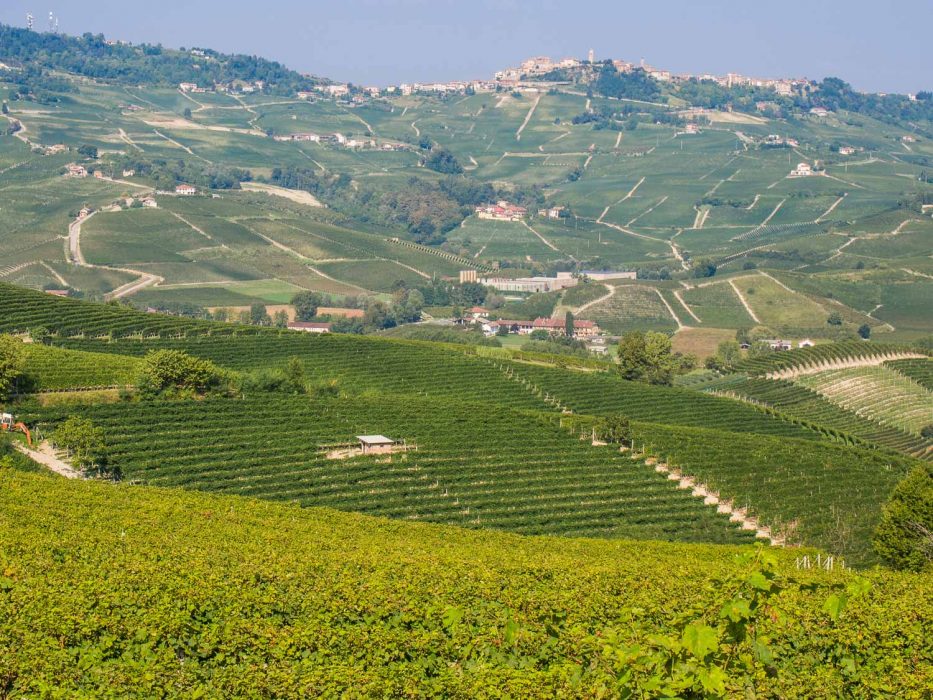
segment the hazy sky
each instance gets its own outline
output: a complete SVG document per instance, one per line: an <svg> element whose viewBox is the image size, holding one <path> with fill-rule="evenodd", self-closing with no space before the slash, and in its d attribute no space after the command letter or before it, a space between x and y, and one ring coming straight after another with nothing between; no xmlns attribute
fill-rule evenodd
<svg viewBox="0 0 933 700"><path fill-rule="evenodd" d="M734 72L765 77L802 76L818 79L828 75L840 76L862 90L910 92L933 89L933 0L781 0L653 0L634 2L627 0L535 0L241 0L139 3L122 0L46 0L42 6L33 0L2 0L0 22L24 25L27 10L37 16L37 29L46 27L49 9L58 14L62 32L78 34L88 31L135 42L147 41L173 47L206 46L224 51L257 54L280 61L295 69L343 81L371 84L491 77L494 71L532 55L583 57L591 47L598 57L641 59L676 72Z"/></svg>

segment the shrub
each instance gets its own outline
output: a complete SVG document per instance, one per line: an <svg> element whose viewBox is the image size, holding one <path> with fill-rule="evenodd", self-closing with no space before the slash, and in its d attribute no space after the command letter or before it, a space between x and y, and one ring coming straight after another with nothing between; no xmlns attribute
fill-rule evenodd
<svg viewBox="0 0 933 700"><path fill-rule="evenodd" d="M193 357L182 351L165 349L150 351L145 357L139 371L137 386L144 393L157 393L169 390L186 390L202 393L210 389L219 387L228 378L225 372L211 361Z"/></svg>

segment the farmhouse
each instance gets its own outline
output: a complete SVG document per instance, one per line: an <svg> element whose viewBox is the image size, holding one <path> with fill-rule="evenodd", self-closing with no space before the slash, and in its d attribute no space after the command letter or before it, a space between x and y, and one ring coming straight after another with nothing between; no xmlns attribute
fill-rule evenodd
<svg viewBox="0 0 933 700"><path fill-rule="evenodd" d="M77 164L69 164L67 167L67 175L71 177L87 177L87 171L85 167L81 165Z"/></svg>
<svg viewBox="0 0 933 700"><path fill-rule="evenodd" d="M505 221L521 221L527 214L527 209L523 207L502 200L494 204L476 206L475 211L478 218L483 219Z"/></svg>
<svg viewBox="0 0 933 700"><path fill-rule="evenodd" d="M65 152L68 148L63 144L56 144L45 147L44 151L46 155L54 155Z"/></svg>
<svg viewBox="0 0 933 700"><path fill-rule="evenodd" d="M85 218L89 216L93 211L92 209L86 206L80 210L78 214L79 218Z"/></svg>
<svg viewBox="0 0 933 700"><path fill-rule="evenodd" d="M467 310L466 315L474 319L484 319L488 318L489 313L484 307L475 306Z"/></svg>
<svg viewBox="0 0 933 700"><path fill-rule="evenodd" d="M563 211L564 211L564 207L561 206L551 207L552 208L542 209L538 210L538 216L544 218L553 219L555 220L560 218Z"/></svg>
<svg viewBox="0 0 933 700"><path fill-rule="evenodd" d="M330 333L332 324L331 323L295 321L287 324L287 328L293 330L311 333Z"/></svg>
<svg viewBox="0 0 933 700"><path fill-rule="evenodd" d="M801 162L796 167L791 173L791 176L798 177L807 177L812 175L813 173L811 166L807 163Z"/></svg>
<svg viewBox="0 0 933 700"><path fill-rule="evenodd" d="M122 177L126 178L127 177L131 177L135 176L135 170L133 169L124 169L122 172Z"/></svg>
<svg viewBox="0 0 933 700"><path fill-rule="evenodd" d="M179 84L179 89L183 92L192 92L198 89L197 83L183 82Z"/></svg>
<svg viewBox="0 0 933 700"><path fill-rule="evenodd" d="M99 170L95 170L93 174L96 179L104 179L105 176L103 171Z"/></svg>
<svg viewBox="0 0 933 700"><path fill-rule="evenodd" d="M536 330L540 329L546 331L552 335L563 335L566 331L566 325L564 319L544 318L542 317L535 320L533 325ZM600 329L595 322L586 320L573 320L574 336L582 338L591 338L598 335Z"/></svg>
<svg viewBox="0 0 933 700"><path fill-rule="evenodd" d="M849 146L843 146L839 148L839 155L846 156L854 154L857 150L853 147Z"/></svg>
<svg viewBox="0 0 933 700"><path fill-rule="evenodd" d="M822 107L815 107L810 109L810 114L822 118L828 116L829 113L828 110Z"/></svg>
<svg viewBox="0 0 933 700"><path fill-rule="evenodd" d="M175 187L175 194L182 196L191 196L197 194L197 190L194 186L187 184L180 184Z"/></svg>
<svg viewBox="0 0 933 700"><path fill-rule="evenodd" d="M148 208L157 208L158 204L155 198L149 196L141 200L142 206Z"/></svg>
<svg viewBox="0 0 933 700"><path fill-rule="evenodd" d="M686 124L685 131L684 133L689 134L700 134L700 129L698 124L694 122L689 122L691 123Z"/></svg>
<svg viewBox="0 0 933 700"><path fill-rule="evenodd" d="M764 339L759 342L767 345L771 350L778 351L790 350L793 346L792 342L790 341L779 339Z"/></svg>

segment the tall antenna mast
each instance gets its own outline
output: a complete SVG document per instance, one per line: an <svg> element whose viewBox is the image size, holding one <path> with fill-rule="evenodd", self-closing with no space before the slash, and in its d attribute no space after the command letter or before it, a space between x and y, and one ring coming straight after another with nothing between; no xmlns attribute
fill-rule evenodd
<svg viewBox="0 0 933 700"><path fill-rule="evenodd" d="M28 30L33 30L34 24L34 16L29 12L27 12L26 17L26 25Z"/></svg>

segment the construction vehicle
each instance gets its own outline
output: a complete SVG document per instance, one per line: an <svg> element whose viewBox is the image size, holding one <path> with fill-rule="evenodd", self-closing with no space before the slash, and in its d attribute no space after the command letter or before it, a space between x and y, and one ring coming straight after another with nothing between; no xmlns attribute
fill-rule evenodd
<svg viewBox="0 0 933 700"><path fill-rule="evenodd" d="M26 437L27 445L32 446L32 436L28 427L22 422L16 422L14 416L9 413L2 413L0 416L0 432L20 432L24 433Z"/></svg>

